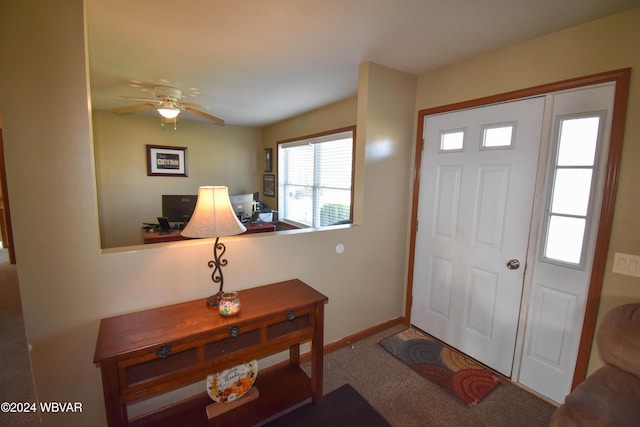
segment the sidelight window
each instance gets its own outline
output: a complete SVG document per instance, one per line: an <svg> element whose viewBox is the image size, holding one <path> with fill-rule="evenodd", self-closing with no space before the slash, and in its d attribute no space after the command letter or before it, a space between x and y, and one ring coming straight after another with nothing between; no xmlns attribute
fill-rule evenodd
<svg viewBox="0 0 640 427"><path fill-rule="evenodd" d="M556 134L554 163L550 167L551 190L548 197L545 221L545 236L542 256L544 260L579 267L583 265L586 232L590 214L595 172L596 159L602 119L602 113L560 118Z"/></svg>

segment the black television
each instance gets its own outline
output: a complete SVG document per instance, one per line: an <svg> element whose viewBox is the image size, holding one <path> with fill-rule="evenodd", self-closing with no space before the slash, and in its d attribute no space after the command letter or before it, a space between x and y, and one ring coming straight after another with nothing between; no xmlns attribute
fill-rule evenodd
<svg viewBox="0 0 640 427"><path fill-rule="evenodd" d="M167 218L171 222L183 223L186 224L190 219L194 211L197 199L197 195L162 195L162 216Z"/></svg>

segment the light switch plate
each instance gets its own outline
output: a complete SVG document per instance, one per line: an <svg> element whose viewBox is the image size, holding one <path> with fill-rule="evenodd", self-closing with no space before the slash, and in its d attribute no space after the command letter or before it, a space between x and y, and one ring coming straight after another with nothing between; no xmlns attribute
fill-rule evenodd
<svg viewBox="0 0 640 427"><path fill-rule="evenodd" d="M620 253L615 252L614 256L613 267L613 272L615 273L637 277L640 277L640 256L628 254Z"/></svg>

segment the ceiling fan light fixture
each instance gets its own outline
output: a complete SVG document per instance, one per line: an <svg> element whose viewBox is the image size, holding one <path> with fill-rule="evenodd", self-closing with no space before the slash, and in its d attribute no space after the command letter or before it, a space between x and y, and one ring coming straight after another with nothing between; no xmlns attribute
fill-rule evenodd
<svg viewBox="0 0 640 427"><path fill-rule="evenodd" d="M177 117L180 112L180 110L174 106L172 105L168 105L164 104L157 108L158 113L163 117L167 119L172 119L176 117Z"/></svg>
<svg viewBox="0 0 640 427"><path fill-rule="evenodd" d="M194 114L221 125L225 124L225 120L202 111L201 109L210 109L206 106L190 102L181 102L182 94L181 90L176 88L165 86L155 86L153 89L157 99L130 97L119 97L124 99L142 101L145 103L141 104L115 108L112 111L117 114L128 114L142 110L155 109L161 116L163 127L166 120L174 123L174 129L177 117L182 110L187 113ZM137 81L132 81L131 84L137 84Z"/></svg>

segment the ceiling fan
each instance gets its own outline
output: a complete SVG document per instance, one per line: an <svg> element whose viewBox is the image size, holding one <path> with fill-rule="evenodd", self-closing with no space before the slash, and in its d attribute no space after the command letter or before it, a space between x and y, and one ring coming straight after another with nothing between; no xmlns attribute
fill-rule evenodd
<svg viewBox="0 0 640 427"><path fill-rule="evenodd" d="M127 114L146 109L155 109L162 117L164 126L164 120L175 123L180 112L184 111L190 113L200 116L221 125L225 124L224 120L199 109L209 109L206 106L188 102L181 102L182 91L176 88L167 86L155 86L154 91L157 99L151 99L131 97L119 97L123 99L142 101L145 103L116 108L111 111L117 114Z"/></svg>

